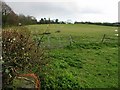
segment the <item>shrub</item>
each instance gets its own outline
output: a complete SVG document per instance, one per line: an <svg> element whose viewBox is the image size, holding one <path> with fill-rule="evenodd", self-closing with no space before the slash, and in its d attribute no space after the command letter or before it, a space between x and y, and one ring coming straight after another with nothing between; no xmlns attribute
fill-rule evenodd
<svg viewBox="0 0 120 90"><path fill-rule="evenodd" d="M22 73L34 72L34 73L38 72L38 69L40 72L40 66L45 63L43 59L44 59L44 50L42 48L38 47L38 45L34 42L32 38L31 33L28 29L24 27L22 27L16 28L18 27L14 28L4 29L2 33L2 41L3 41L2 45L3 65L2 63L3 67L3 72L2 70L3 76L3 86L6 87L6 86L11 84L13 79L17 74ZM37 69L33 71L34 68L36 68Z"/></svg>

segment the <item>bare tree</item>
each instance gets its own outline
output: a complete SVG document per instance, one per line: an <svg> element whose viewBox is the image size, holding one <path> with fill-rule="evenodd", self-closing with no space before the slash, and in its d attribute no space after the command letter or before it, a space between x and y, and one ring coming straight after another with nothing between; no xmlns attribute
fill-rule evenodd
<svg viewBox="0 0 120 90"><path fill-rule="evenodd" d="M0 1L0 2L2 5L2 20L3 26L5 26L7 19L10 14L10 13L14 13L12 9L4 2Z"/></svg>

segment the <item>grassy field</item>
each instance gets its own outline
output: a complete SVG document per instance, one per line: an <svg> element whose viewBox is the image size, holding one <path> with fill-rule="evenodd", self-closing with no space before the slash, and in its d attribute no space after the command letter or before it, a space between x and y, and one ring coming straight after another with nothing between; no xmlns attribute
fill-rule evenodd
<svg viewBox="0 0 120 90"><path fill-rule="evenodd" d="M34 39L38 40L41 36L42 33L46 31L46 30L50 32L50 34L44 36L43 41L44 42L43 46L50 46L47 50L48 52L45 54L49 60L49 63L44 66L43 71L44 72L39 72L40 77L41 77L41 81L42 89L65 89L86 88L114 88L118 87L118 45L117 47L118 37L114 35L116 34L115 29L117 29L117 27L99 26L95 25L79 24L78 25L72 24L58 24L54 25L50 24L52 25L33 25L27 26L32 32ZM102 44L101 41L105 33L105 38ZM56 31L61 31L57 34ZM44 79L43 81L42 79L43 77ZM54 48L50 48L50 47L52 47Z"/></svg>

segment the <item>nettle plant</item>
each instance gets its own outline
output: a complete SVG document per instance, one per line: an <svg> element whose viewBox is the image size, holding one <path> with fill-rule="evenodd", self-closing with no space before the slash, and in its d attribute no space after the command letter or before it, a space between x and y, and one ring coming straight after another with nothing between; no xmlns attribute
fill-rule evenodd
<svg viewBox="0 0 120 90"><path fill-rule="evenodd" d="M40 69L39 65L40 66L45 63L43 61L44 57L44 50L38 46L32 38L31 33L27 28L23 27L19 27L19 28L4 29L2 33L2 42L3 40L2 47L2 53L3 65L2 63L3 69L3 87L4 85L8 85L13 82L12 81L15 76L20 73L20 70L23 74L23 70L25 73L32 72L34 71L30 71L35 67L37 73L37 70L41 70ZM35 71L34 72L35 74Z"/></svg>

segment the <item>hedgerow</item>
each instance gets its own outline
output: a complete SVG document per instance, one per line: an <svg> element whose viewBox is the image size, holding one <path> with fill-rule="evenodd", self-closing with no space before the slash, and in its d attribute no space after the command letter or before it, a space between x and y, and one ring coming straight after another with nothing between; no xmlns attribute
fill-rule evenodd
<svg viewBox="0 0 120 90"><path fill-rule="evenodd" d="M12 81L16 75L23 73L36 73L41 70L41 67L45 64L44 55L44 49L39 47L35 42L32 37L31 34L31 32L25 27L20 27L16 28L18 27L15 28L3 29L2 34L2 63L3 61L2 66L3 70L2 72L3 76L2 74L3 81L2 79L3 83L3 88L8 86L12 84Z"/></svg>

